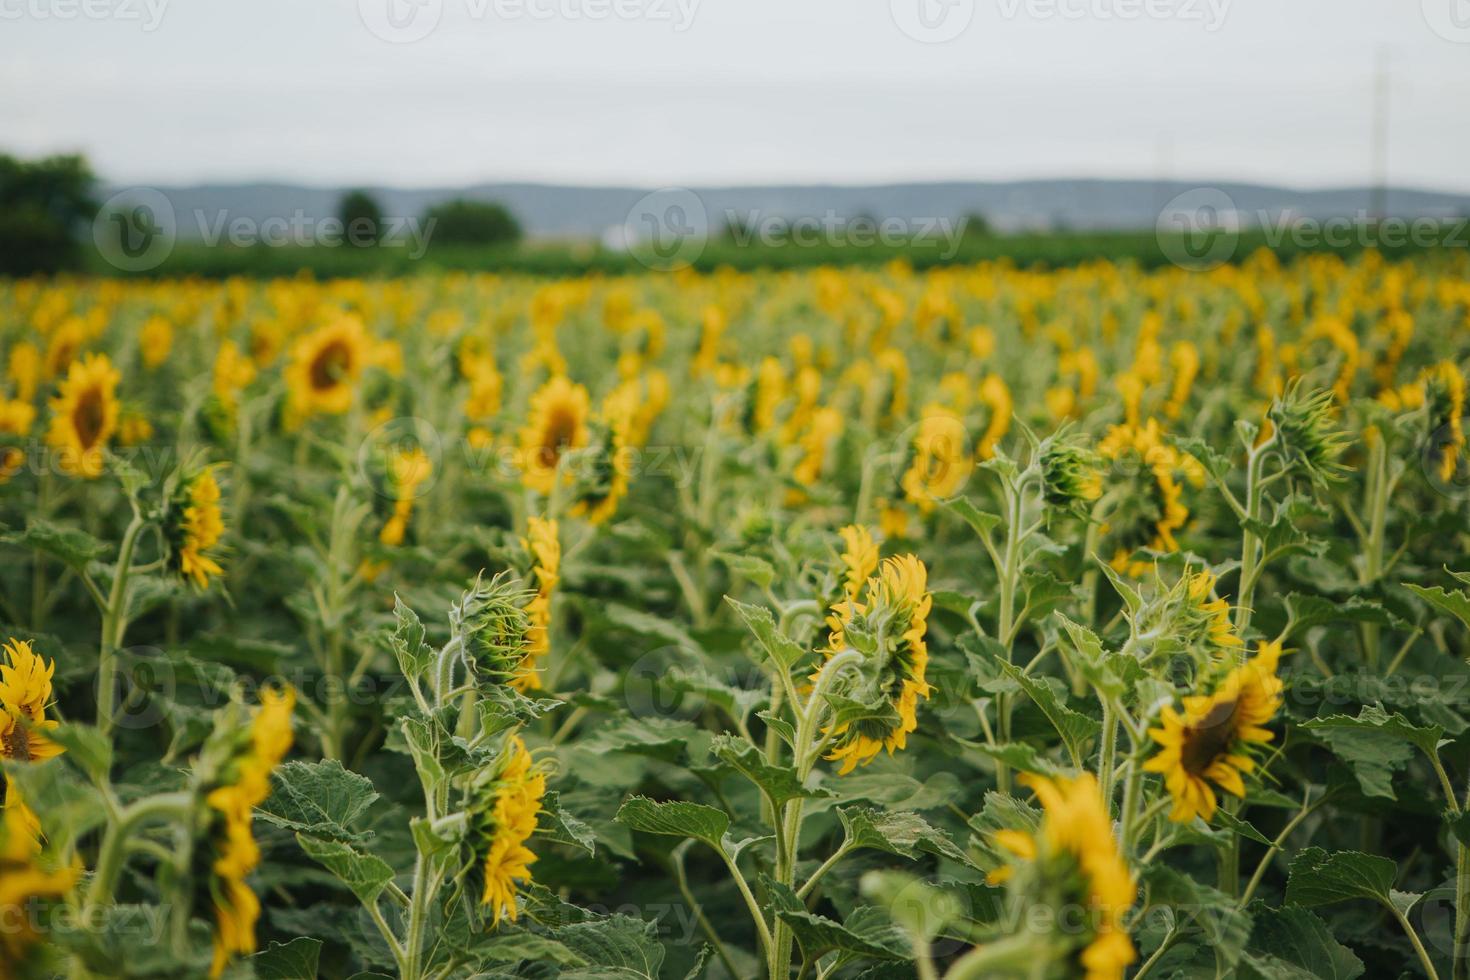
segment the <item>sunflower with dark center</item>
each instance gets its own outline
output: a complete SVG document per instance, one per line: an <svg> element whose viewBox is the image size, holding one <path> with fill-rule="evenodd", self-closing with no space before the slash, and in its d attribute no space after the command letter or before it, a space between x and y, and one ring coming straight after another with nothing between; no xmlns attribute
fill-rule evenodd
<svg viewBox="0 0 1470 980"><path fill-rule="evenodd" d="M351 408L358 379L367 363L370 343L361 318L344 314L328 324L298 339L292 346L290 360L284 372L288 391L288 417L294 425L315 414L343 414Z"/></svg>
<svg viewBox="0 0 1470 980"><path fill-rule="evenodd" d="M56 451L61 469L71 475L94 480L102 474L105 462L105 449L118 427L119 407L116 392L120 377L105 354L89 354L72 364L57 396L51 400L52 417L47 435L47 443Z"/></svg>
<svg viewBox="0 0 1470 980"><path fill-rule="evenodd" d="M1218 807L1218 790L1243 798L1246 792L1243 777L1256 769L1251 750L1274 739L1273 733L1265 727L1281 708L1283 684L1276 671L1282 650L1278 642L1262 642L1254 658L1229 672L1211 695L1184 697L1182 714L1169 705L1162 712L1162 727L1150 729L1149 734L1161 750L1143 766L1146 771L1160 773L1174 802L1169 818L1176 822L1187 822L1198 816L1209 822Z"/></svg>
<svg viewBox="0 0 1470 980"><path fill-rule="evenodd" d="M55 665L35 653L29 641L13 639L4 645L5 662L0 664L0 758L16 762L38 762L53 758L63 752L62 747L47 737L46 732L57 727L58 721L46 718L46 711L52 702L52 681ZM21 826L33 837L40 833L39 819L21 800L18 790L0 774L0 799L7 811L14 811Z"/></svg>
<svg viewBox="0 0 1470 980"><path fill-rule="evenodd" d="M550 379L531 397L529 422L521 432L522 480L528 488L548 495L555 485L559 465L564 455L587 445L589 438L588 424L589 398L586 388L560 375Z"/></svg>

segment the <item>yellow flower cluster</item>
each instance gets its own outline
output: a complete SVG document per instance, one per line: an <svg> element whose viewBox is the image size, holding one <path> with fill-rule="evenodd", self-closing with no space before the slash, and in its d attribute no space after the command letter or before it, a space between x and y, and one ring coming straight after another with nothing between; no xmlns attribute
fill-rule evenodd
<svg viewBox="0 0 1470 980"><path fill-rule="evenodd" d="M220 506L221 492L213 467L205 467L185 481L180 503L182 510L174 535L174 560L179 575L202 589L207 587L210 579L224 573L219 564L209 553L222 538L225 528Z"/></svg>
<svg viewBox="0 0 1470 980"><path fill-rule="evenodd" d="M560 578L561 547L557 522L534 516L528 519L528 532L523 544L532 557L533 566L531 574L535 582L536 590L526 608L529 625L525 655L510 684L520 691L539 689L542 685L538 664L550 651L550 631L552 615L552 599Z"/></svg>
<svg viewBox="0 0 1470 980"><path fill-rule="evenodd" d="M230 781L209 791L204 801L217 814L212 831L214 854L210 886L215 912L214 958L210 975L218 977L234 956L251 953L256 949L255 927L260 911L260 901L245 880L260 862L260 851L252 832L252 810L271 794L270 776L292 745L291 717L296 699L293 689L278 691L262 690L260 707L251 725L248 744L233 764L234 772Z"/></svg>
<svg viewBox="0 0 1470 980"><path fill-rule="evenodd" d="M1022 783L1034 791L1045 812L1037 834L1005 829L994 834L994 843L1030 867L1039 891L1050 891L1043 886L1055 883L1078 891L1065 899L1084 906L1088 913L1087 931L1081 940L1067 975L1086 980L1122 980L1126 967L1138 958L1124 919L1136 899L1136 886L1114 840L1112 823L1097 783L1091 772L1072 778L1050 778L1028 774L1021 776ZM989 876L990 883L1020 882L1015 863L1003 865Z"/></svg>
<svg viewBox="0 0 1470 980"><path fill-rule="evenodd" d="M874 717L841 723L824 732L832 741L827 760L841 763L838 774L846 775L859 765L867 765L884 749L890 754L906 747L908 734L917 729L917 699L929 697L931 688L926 679L928 653L925 639L932 598L927 588L927 569L913 554L886 558L876 576L868 578L862 602L855 597L841 600L833 606L826 622L831 630L825 655L828 660L850 647L847 632L857 624L878 634L873 672L877 677L877 691L896 715L895 721ZM848 575L871 559L870 541L854 535L848 542L852 556Z"/></svg>
<svg viewBox="0 0 1470 980"><path fill-rule="evenodd" d="M531 880L530 866L537 857L525 844L536 830L546 788L546 774L536 765L520 737L513 737L508 744L505 759L493 782L488 801L488 812L482 816L478 829L479 845L482 849L481 865L484 881L481 904L490 907L494 924L498 925L503 917L516 922L519 912L517 903L518 883Z"/></svg>
<svg viewBox="0 0 1470 980"><path fill-rule="evenodd" d="M46 717L46 710L52 702L52 681L55 665L36 654L29 641L12 639L4 645L5 662L0 664L0 759L21 762L40 762L58 755L64 750L44 734L59 723ZM0 797L7 815L15 820L13 832L35 839L40 835L40 823L35 813L26 806L17 787L0 773Z"/></svg>

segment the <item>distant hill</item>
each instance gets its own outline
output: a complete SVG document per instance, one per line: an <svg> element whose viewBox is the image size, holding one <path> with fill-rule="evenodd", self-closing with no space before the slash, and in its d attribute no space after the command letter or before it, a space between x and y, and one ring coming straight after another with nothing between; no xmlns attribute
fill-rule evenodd
<svg viewBox="0 0 1470 980"><path fill-rule="evenodd" d="M727 213L790 218L820 216L955 220L967 214L982 214L997 230L1127 230L1153 227L1162 208L1177 195L1204 186L1220 191L1252 222L1257 216L1352 217L1369 210L1373 193L1366 187L1309 190L1245 183L1082 179L846 186L756 186L695 188L712 227L722 226ZM603 236L610 228L620 227L649 188L557 186L526 183L504 183L437 189L370 188L389 217L419 217L432 205L456 197L503 202L516 214L529 235L541 238L583 238ZM222 219L245 218L255 222L301 215L310 222L334 215L344 189L276 184L213 184L192 186L157 186L175 208L180 239L199 238L199 227L219 228ZM1395 187L1387 193L1385 213L1405 218L1470 216L1470 195ZM103 196L124 189L111 186Z"/></svg>

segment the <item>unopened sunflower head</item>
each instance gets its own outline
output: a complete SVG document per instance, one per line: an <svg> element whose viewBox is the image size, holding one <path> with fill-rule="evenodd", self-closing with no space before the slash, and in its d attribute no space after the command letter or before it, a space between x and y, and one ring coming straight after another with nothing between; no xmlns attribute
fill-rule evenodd
<svg viewBox="0 0 1470 980"><path fill-rule="evenodd" d="M1088 772L1074 778L1025 775L1020 780L1034 791L1043 808L1043 817L1036 831L1002 830L993 835L995 845L1013 859L990 875L991 884L1003 884L1028 907L1053 910L1057 921L1075 925L1037 938L1033 971L1028 975L1054 980L1122 980L1126 967L1138 958L1124 919L1138 896L1132 875L1115 842L1111 819L1095 778Z"/></svg>
<svg viewBox="0 0 1470 980"><path fill-rule="evenodd" d="M519 914L517 898L521 884L532 880L530 866L538 857L525 845L536 830L546 788L546 770L535 761L519 736L513 736L506 741L500 756L477 776L467 791L466 811L469 815L469 828L466 837L471 851L472 865L482 882L480 906L488 906L495 926L505 917L514 922Z"/></svg>
<svg viewBox="0 0 1470 980"><path fill-rule="evenodd" d="M509 572L501 572L488 581L478 580L451 609L450 618L454 637L459 640L463 658L471 673L488 676L499 683L515 676L527 654L528 639L532 626L527 608L536 593L524 587L521 580Z"/></svg>
<svg viewBox="0 0 1470 980"><path fill-rule="evenodd" d="M827 620L831 631L825 656L828 661L847 650L856 650L863 661L842 693L851 700L875 707L871 715L835 723L824 733L832 739L828 760L841 762L839 774L849 774L858 764L866 765L884 749L890 753L906 747L907 735L917 729L917 700L929 697L931 688L926 679L928 655L925 639L932 598L927 588L927 572L922 562L912 554L885 559L876 575L869 579L861 599L843 600L834 606Z"/></svg>
<svg viewBox="0 0 1470 980"><path fill-rule="evenodd" d="M1277 673L1282 648L1277 642L1262 642L1252 660L1228 671L1209 693L1184 697L1181 712L1169 705L1163 709L1160 727L1148 730L1160 751L1144 765L1144 770L1160 774L1174 803L1169 817L1176 822L1187 822L1198 816L1208 822L1217 810L1219 790L1242 798L1246 793L1243 776L1254 771L1256 764L1251 752L1275 738L1266 726L1281 708L1283 684Z"/></svg>
<svg viewBox="0 0 1470 980"><path fill-rule="evenodd" d="M1213 656L1222 656L1239 650L1243 645L1233 626L1230 607L1225 598L1215 595L1215 576L1207 569L1187 572L1180 582L1184 594L1178 632L1193 646L1197 646Z"/></svg>
<svg viewBox="0 0 1470 980"><path fill-rule="evenodd" d="M1338 425L1333 392L1325 389L1308 390L1298 381L1288 386L1284 393L1274 401L1267 414L1267 420L1271 424L1279 450L1288 465L1297 469L1315 485L1322 486L1341 480L1349 471L1339 460L1349 443L1347 435Z"/></svg>
<svg viewBox="0 0 1470 980"><path fill-rule="evenodd" d="M1043 493L1047 503L1057 508L1077 511L1099 498L1102 492L1102 460L1097 453L1059 438L1045 440L1041 448L1040 461Z"/></svg>

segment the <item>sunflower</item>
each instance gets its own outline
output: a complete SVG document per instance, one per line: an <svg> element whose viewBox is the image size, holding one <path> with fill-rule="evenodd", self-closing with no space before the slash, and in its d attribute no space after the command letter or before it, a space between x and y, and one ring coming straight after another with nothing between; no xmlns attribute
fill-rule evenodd
<svg viewBox="0 0 1470 980"><path fill-rule="evenodd" d="M330 323L311 332L293 343L289 362L284 373L288 391L288 414L294 425L314 414L344 414L352 405L356 383L368 361L371 343L361 319L354 315L342 315Z"/></svg>
<svg viewBox="0 0 1470 980"><path fill-rule="evenodd" d="M831 407L822 407L814 410L807 416L807 423L799 439L800 455L792 471L792 479L803 488L814 487L827 469L831 449L843 432L844 422L841 413ZM798 503L805 496L794 488L788 496L788 501Z"/></svg>
<svg viewBox="0 0 1470 980"><path fill-rule="evenodd" d="M50 871L40 862L41 843L27 823L22 808L7 806L0 814L0 916L6 927L0 930L0 976L11 976L14 968L25 961L28 951L40 938L35 928L34 918L29 912L33 902L40 900L59 900L66 896L81 875L79 865Z"/></svg>
<svg viewBox="0 0 1470 980"><path fill-rule="evenodd" d="M71 475L94 479L102 474L105 460L105 450L118 425L119 407L115 391L121 378L105 354L87 354L79 361L72 363L57 395L49 402L53 413L47 435L47 443L56 451L61 469Z"/></svg>
<svg viewBox="0 0 1470 980"><path fill-rule="evenodd" d="M0 438L0 484L9 480L25 461L25 452L19 445L11 444L28 435L35 419L35 407L27 401L19 399L9 400L0 397L0 437L13 437L9 439Z"/></svg>
<svg viewBox="0 0 1470 980"><path fill-rule="evenodd" d="M33 400L42 376L42 359L38 348L30 342L22 341L12 346L7 361L7 374L14 387L16 398L21 401L29 403Z"/></svg>
<svg viewBox="0 0 1470 980"><path fill-rule="evenodd" d="M1240 798L1246 794L1242 775L1252 772L1256 765L1248 753L1253 746L1269 742L1274 734L1264 727L1282 706L1282 684L1276 673L1282 650L1278 642L1261 642L1255 657L1230 672L1211 695L1186 697L1182 715L1171 706L1163 708L1162 727L1149 730L1161 751L1145 764L1144 770L1161 774L1175 804L1169 817L1176 822L1186 822L1198 816L1209 822L1217 807L1216 787Z"/></svg>
<svg viewBox="0 0 1470 980"><path fill-rule="evenodd" d="M232 418L237 407L239 393L256 378L256 365L240 349L236 343L226 339L221 344L214 360L211 387L211 393L227 410Z"/></svg>
<svg viewBox="0 0 1470 980"><path fill-rule="evenodd" d="M271 794L270 774L286 755L292 744L291 717L295 702L295 692L288 688L283 691L262 690L260 706L251 725L247 741L231 763L232 778L210 790L204 799L215 814L210 826L214 857L209 885L215 914L214 954L211 977L218 977L234 956L252 953L256 949L255 927L260 911L260 902L245 880L260 862L260 851L252 832L252 811Z"/></svg>
<svg viewBox="0 0 1470 980"><path fill-rule="evenodd" d="M519 736L508 741L502 760L471 788L471 841L484 878L481 905L490 907L494 924L498 926L503 917L516 922L519 913L517 902L519 883L531 880L529 865L537 860L536 855L524 845L535 831L546 788L546 773L537 765Z"/></svg>
<svg viewBox="0 0 1470 980"><path fill-rule="evenodd" d="M1164 407L1164 413L1171 419L1179 418L1187 403L1196 377L1200 368L1200 357L1197 347L1187 340L1176 342L1170 353L1170 363L1174 370L1174 375L1168 401Z"/></svg>
<svg viewBox="0 0 1470 980"><path fill-rule="evenodd" d="M592 427L593 436L587 467L579 474L579 486L572 514L585 517L590 524L601 524L615 514L621 500L628 492L630 470L627 439L635 405L626 396L618 397L618 388L603 409L603 418Z"/></svg>
<svg viewBox="0 0 1470 980"><path fill-rule="evenodd" d="M784 368L778 358L766 356L758 366L753 395L751 401L750 428L753 433L765 433L775 426L777 410L786 393L787 380Z"/></svg>
<svg viewBox="0 0 1470 980"><path fill-rule="evenodd" d="M4 645L5 663L0 664L0 759L22 762L44 761L62 753L62 748L44 734L59 723L44 716L51 702L54 662L49 663L35 653L28 641L13 639ZM21 799L19 791L0 775L0 798L8 815L13 811L18 824L33 837L39 834L39 820Z"/></svg>
<svg viewBox="0 0 1470 980"><path fill-rule="evenodd" d="M1086 772L1072 779L1022 775L1019 780L1035 792L1045 812L1036 834L1007 829L994 834L994 843L1015 857L988 877L991 884L1007 883L1031 905L1049 905L1061 911L1084 905L1089 912L1083 929L1055 932L1046 954L1050 962L1039 962L1036 976L1096 980L1122 980L1126 967L1138 958L1123 919L1136 900L1136 886L1115 842L1111 820L1094 776Z"/></svg>
<svg viewBox="0 0 1470 980"><path fill-rule="evenodd" d="M827 760L841 763L839 775L848 775L858 764L866 765L884 749L890 754L906 747L907 735L917 729L917 699L928 698L931 689L926 680L928 656L925 638L932 598L927 589L927 570L921 561L911 554L885 559L877 575L867 580L864 602L846 598L833 606L827 621L831 631L825 655L828 659L858 643L868 647L870 662L863 672L865 689L853 693L887 703L888 713L845 723L823 731L833 742ZM873 643L857 640L858 633L877 641Z"/></svg>
<svg viewBox="0 0 1470 980"><path fill-rule="evenodd" d="M183 480L175 495L166 532L172 548L172 565L175 573L202 589L207 588L210 578L222 575L222 568L208 553L222 538L225 529L220 506L221 492L212 467L204 467Z"/></svg>
<svg viewBox="0 0 1470 980"><path fill-rule="evenodd" d="M900 480L906 499L917 507L922 515L934 510L936 500L947 498L957 493L969 477L973 463L965 449L966 433L963 422L954 412L940 404L929 404L923 410L924 416L913 439L911 462Z"/></svg>
<svg viewBox="0 0 1470 980"><path fill-rule="evenodd" d="M1436 426L1434 450L1438 453L1435 469L1440 480L1447 482L1454 478L1465 450L1466 440L1463 423L1466 405L1466 382L1458 366L1453 361L1442 361L1426 372L1427 397L1431 405L1431 425Z"/></svg>
<svg viewBox="0 0 1470 980"><path fill-rule="evenodd" d="M389 461L388 472L393 500L393 511L380 531L379 539L382 544L392 547L401 545L405 537L416 499L421 495L419 489L433 474L433 460L420 448L416 446L410 449L396 451Z"/></svg>
<svg viewBox="0 0 1470 980"><path fill-rule="evenodd" d="M529 626L524 654L510 685L522 691L541 688L541 682L536 664L550 649L549 636L552 597L558 584L561 553L557 522L532 516L528 521L528 533L522 544L530 554L533 564L531 575L536 585L536 591L526 607Z"/></svg>
<svg viewBox="0 0 1470 980"><path fill-rule="evenodd" d="M1186 577L1186 591L1192 616L1198 623L1206 645L1211 651L1221 654L1231 653L1239 649L1244 643L1235 632L1231 618L1229 603L1222 597L1214 597L1215 577L1208 569L1189 573Z"/></svg>
<svg viewBox="0 0 1470 980"><path fill-rule="evenodd" d="M839 529L839 534L846 548L840 555L843 568L843 589L846 600L855 601L867 580L877 571L879 564L879 550L870 531L865 527L858 525L849 525Z"/></svg>
<svg viewBox="0 0 1470 980"><path fill-rule="evenodd" d="M498 414L501 408L503 381L492 355L481 355L468 360L462 359L461 368L470 382L469 391L463 405L463 411L466 418L473 420L488 420Z"/></svg>
<svg viewBox="0 0 1470 980"><path fill-rule="evenodd" d="M46 351L44 372L46 377L51 378L59 376L71 366L76 356L88 339L88 334L85 322L78 317L69 317L50 335Z"/></svg>
<svg viewBox="0 0 1470 980"><path fill-rule="evenodd" d="M589 396L586 388L561 374L550 379L531 397L529 424L522 430L521 439L523 482L528 488L547 495L555 486L559 462L566 453L586 445L589 437L587 422L589 411Z"/></svg>
<svg viewBox="0 0 1470 980"><path fill-rule="evenodd" d="M1096 454L1079 446L1055 438L1044 443L1040 458L1041 482L1044 498L1048 504L1060 508L1080 509L1084 505L1097 500L1102 494L1101 459Z"/></svg>
<svg viewBox="0 0 1470 980"><path fill-rule="evenodd" d="M979 393L980 401L989 409L989 421L977 444L976 453L981 461L993 458L1000 442L1010 429L1014 408L1011 392L1001 377L991 374L981 384Z"/></svg>
<svg viewBox="0 0 1470 980"><path fill-rule="evenodd" d="M174 328L168 320L160 316L153 316L146 321L139 333L139 343L141 355L145 366L150 369L156 368L167 360L174 344Z"/></svg>
<svg viewBox="0 0 1470 980"><path fill-rule="evenodd" d="M1149 478L1142 492L1122 495L1102 530L1116 542L1111 564L1117 571L1138 575L1147 567L1131 560L1133 552L1141 547L1170 552L1179 550L1174 533L1183 528L1190 514L1182 502L1183 480L1194 486L1200 486L1204 479L1203 467L1194 457L1175 448L1154 418L1141 425L1113 425L1098 446L1098 452L1107 460L1141 468Z"/></svg>

